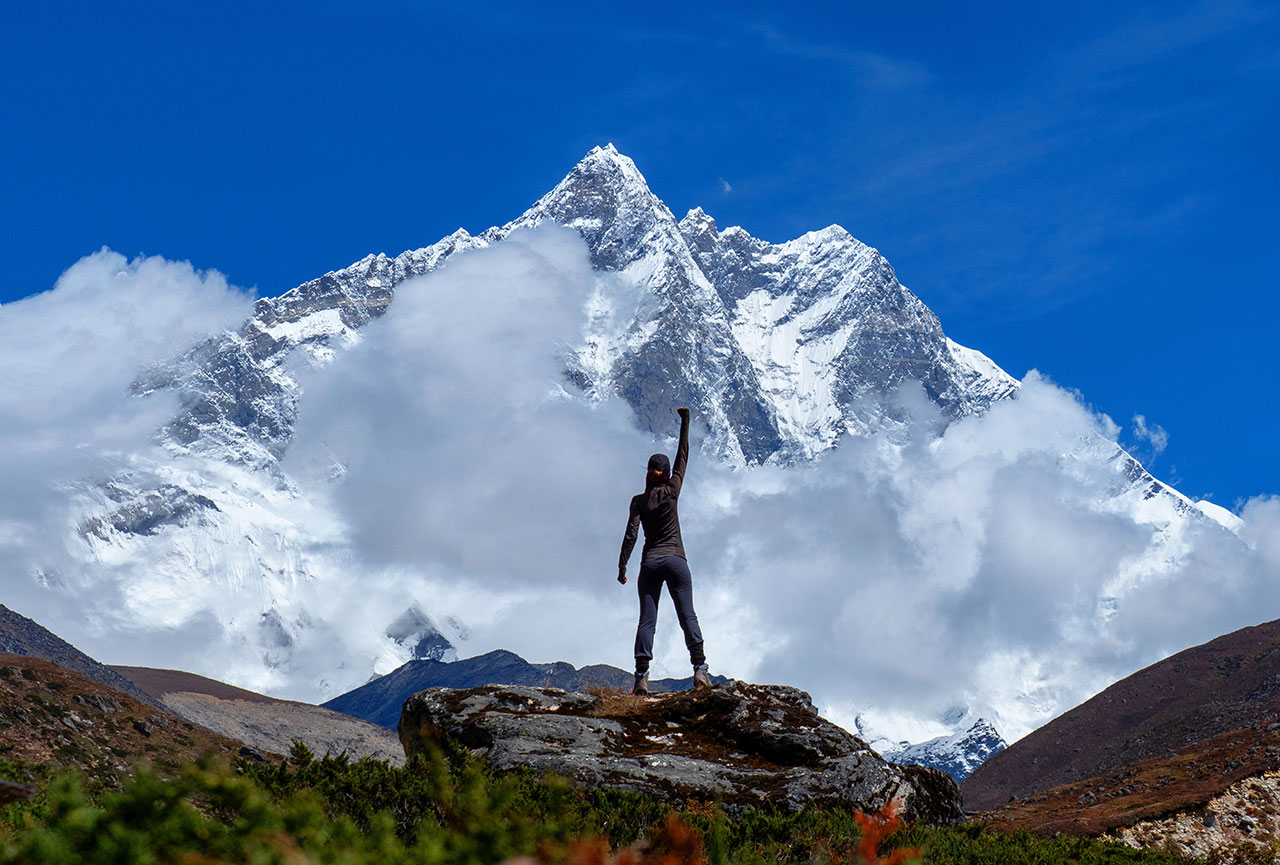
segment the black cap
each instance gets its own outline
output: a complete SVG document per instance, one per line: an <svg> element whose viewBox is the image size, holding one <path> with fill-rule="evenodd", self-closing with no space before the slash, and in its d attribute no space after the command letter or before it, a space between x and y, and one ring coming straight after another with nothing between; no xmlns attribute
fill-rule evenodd
<svg viewBox="0 0 1280 865"><path fill-rule="evenodd" d="M666 454L662 453L656 453L651 456L648 461L647 470L652 471L659 470L666 474L670 474L670 461Z"/></svg>

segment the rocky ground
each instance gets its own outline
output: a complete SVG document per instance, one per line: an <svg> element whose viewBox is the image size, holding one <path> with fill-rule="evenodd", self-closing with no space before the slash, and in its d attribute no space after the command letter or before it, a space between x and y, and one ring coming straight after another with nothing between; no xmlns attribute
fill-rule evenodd
<svg viewBox="0 0 1280 865"><path fill-rule="evenodd" d="M939 770L888 763L852 734L819 717L808 695L791 687L753 685L735 681L709 688L640 698L619 692L567 692L550 688L491 686L466 689L434 688L414 695L405 704L398 731L407 753L413 754L448 736L481 755L498 771L528 768L540 773L550 771L584 785L638 790L680 806L692 801L719 801L729 812L755 806L772 806L793 812L807 805L878 812L889 801L899 799L907 818L937 823L955 823L961 816L959 792L951 778Z"/></svg>
<svg viewBox="0 0 1280 865"><path fill-rule="evenodd" d="M159 704L119 673L93 659L34 621L0 604L0 652L44 659L110 688L130 695L144 703L152 703L155 708L160 708Z"/></svg>
<svg viewBox="0 0 1280 865"><path fill-rule="evenodd" d="M1280 772L1269 772L1237 783L1202 807L1185 811L1163 819L1143 821L1105 836L1140 848L1167 849L1171 846L1190 856L1204 858L1216 855L1229 860L1236 851L1265 850L1280 842Z"/></svg>
<svg viewBox="0 0 1280 865"><path fill-rule="evenodd" d="M612 666L601 664L577 668L565 662L531 663L508 650L496 650L478 656L450 662L435 660L415 660L323 704L327 708L395 730L405 700L416 693L433 687L470 688L493 684L553 688L569 691L590 691L594 689L631 689L634 674ZM654 679L648 684L652 692L686 690L692 686L692 676L681 679ZM727 681L723 676L712 676L714 683Z"/></svg>

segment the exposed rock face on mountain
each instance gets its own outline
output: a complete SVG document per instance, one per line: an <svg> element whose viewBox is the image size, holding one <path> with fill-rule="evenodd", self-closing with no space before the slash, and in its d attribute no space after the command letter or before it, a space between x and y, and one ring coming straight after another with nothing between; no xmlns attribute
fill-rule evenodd
<svg viewBox="0 0 1280 865"><path fill-rule="evenodd" d="M117 672L101 664L32 620L0 605L0 652L46 659L61 667L79 674L96 683L127 694L144 703L159 708L159 703Z"/></svg>
<svg viewBox="0 0 1280 865"><path fill-rule="evenodd" d="M174 714L205 729L243 742L258 750L286 755L296 739L319 755L345 753L353 759L368 757L398 765L404 762L403 752L395 736L383 727L311 704L276 699L183 671L121 666L111 668L127 677Z"/></svg>
<svg viewBox="0 0 1280 865"><path fill-rule="evenodd" d="M988 720L980 718L969 728L952 735L939 737L920 743L882 752L885 758L896 763L925 765L943 770L957 782L961 782L994 755L1005 749L1007 745L994 726Z"/></svg>
<svg viewBox="0 0 1280 865"><path fill-rule="evenodd" d="M1280 715L1280 624L1278 620L1228 634L1172 656L1131 675L1013 744L980 767L961 786L969 810L984 810L1102 773L1110 773L1148 758L1168 756L1220 734L1251 727Z"/></svg>
<svg viewBox="0 0 1280 865"><path fill-rule="evenodd" d="M528 768L540 773L551 771L583 785L638 790L679 805L689 800L719 801L732 810L767 805L794 811L808 805L847 809L877 810L896 797L909 819L948 824L960 819L960 802L954 782L939 770L885 763L862 741L818 716L807 694L792 688L731 682L708 689L647 698L618 695L595 696L546 688L492 686L465 690L433 689L414 695L405 705L398 729L407 754L412 755L446 735L480 754L498 771Z"/></svg>
<svg viewBox="0 0 1280 865"><path fill-rule="evenodd" d="M630 689L633 682L632 674L610 665L591 665L579 669L567 663L533 664L507 650L497 650L476 657L450 662L429 660L411 661L390 673L325 703L324 707L394 729L399 721L404 701L414 694L429 688L473 688L485 685L514 685L555 688L572 691L597 688ZM689 689L692 683L691 677L683 679L659 679L649 682L654 693ZM715 676L712 681L723 682L723 677Z"/></svg>
<svg viewBox="0 0 1280 865"><path fill-rule="evenodd" d="M386 636L395 641L398 645L411 647L413 660L431 660L449 662L457 659L457 649L438 629L420 606L414 604L387 627Z"/></svg>
<svg viewBox="0 0 1280 865"><path fill-rule="evenodd" d="M732 462L759 463L772 457L804 459L831 447L843 432L865 433L897 418L891 397L898 386L918 381L949 418L963 417L1013 393L1017 382L983 355L947 340L935 315L904 286L884 258L836 225L775 246L734 227L719 233L714 220L697 208L679 222L650 189L633 162L609 146L594 149L551 191L516 220L473 237L461 230L429 247L396 256L375 255L276 297L259 301L253 318L237 333L211 339L170 367L154 370L138 379L138 392L175 387L182 395L185 410L166 429L173 444L255 467L271 467L288 447L297 413L298 390L288 367L291 356L322 362L354 339L359 328L386 312L399 282L435 269L459 252L496 243L519 229L554 221L582 234L596 270L619 275L652 297L634 320L591 334L569 373L583 388L615 391L630 403L643 427L665 433L672 404L690 404L708 424L714 448Z"/></svg>

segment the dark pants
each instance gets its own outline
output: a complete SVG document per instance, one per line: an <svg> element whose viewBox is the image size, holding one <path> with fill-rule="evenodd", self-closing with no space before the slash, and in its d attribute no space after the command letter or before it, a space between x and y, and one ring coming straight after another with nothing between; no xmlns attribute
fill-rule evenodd
<svg viewBox="0 0 1280 865"><path fill-rule="evenodd" d="M692 578L686 560L674 554L642 560L637 583L640 605L640 614L635 643L636 672L647 672L653 655L653 644L661 587L665 583L672 598L692 663L696 666L704 664L703 638L693 604Z"/></svg>

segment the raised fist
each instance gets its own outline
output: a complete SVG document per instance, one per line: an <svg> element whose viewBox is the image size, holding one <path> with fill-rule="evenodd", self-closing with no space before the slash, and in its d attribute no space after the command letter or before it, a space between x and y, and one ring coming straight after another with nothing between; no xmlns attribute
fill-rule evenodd
<svg viewBox="0 0 1280 865"><path fill-rule="evenodd" d="M688 418L690 414L690 410L686 407L681 407L676 409L677 412L681 418Z"/></svg>

